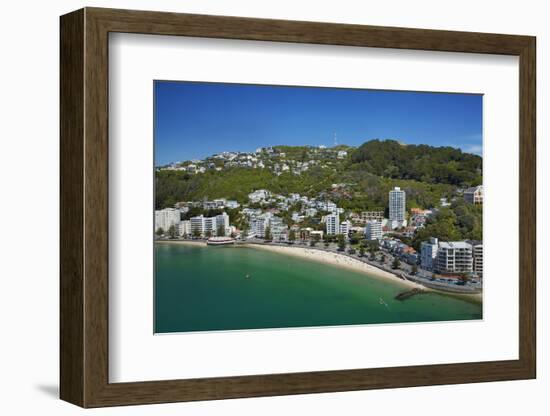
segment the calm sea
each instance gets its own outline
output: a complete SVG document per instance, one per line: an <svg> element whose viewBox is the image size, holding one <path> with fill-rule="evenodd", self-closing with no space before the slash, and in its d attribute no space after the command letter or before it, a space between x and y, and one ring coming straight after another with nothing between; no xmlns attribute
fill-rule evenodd
<svg viewBox="0 0 550 416"><path fill-rule="evenodd" d="M432 293L420 294L403 301L393 299L397 294L406 290L404 286L354 271L285 255L247 247L205 247L176 244L156 243L155 248L155 333L316 326L482 319L482 305L450 296Z"/></svg>

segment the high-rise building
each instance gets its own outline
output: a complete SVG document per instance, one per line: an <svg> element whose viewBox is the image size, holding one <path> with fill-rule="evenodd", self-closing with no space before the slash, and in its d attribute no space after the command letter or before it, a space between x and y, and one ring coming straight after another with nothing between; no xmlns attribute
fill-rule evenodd
<svg viewBox="0 0 550 416"><path fill-rule="evenodd" d="M177 228L179 223L181 219L180 211L178 209L170 208L166 208L162 210L155 210L155 231L161 229L165 232L169 232L168 231L172 225Z"/></svg>
<svg viewBox="0 0 550 416"><path fill-rule="evenodd" d="M425 241L421 243L421 268L430 271L432 271L434 267L434 263L437 256L438 248L438 239L432 237L429 241Z"/></svg>
<svg viewBox="0 0 550 416"><path fill-rule="evenodd" d="M339 215L337 214L330 214L325 217L326 225L326 231L327 235L335 235L339 233L340 231Z"/></svg>
<svg viewBox="0 0 550 416"><path fill-rule="evenodd" d="M382 225L381 221L375 220L368 220L366 223L365 232L365 236L367 240L371 240L380 239L382 238Z"/></svg>
<svg viewBox="0 0 550 416"><path fill-rule="evenodd" d="M456 242L440 242L438 246L437 256L435 261L434 270L440 273L471 273L473 270L473 257L472 246L468 243L464 241L458 241Z"/></svg>
<svg viewBox="0 0 550 416"><path fill-rule="evenodd" d="M390 222L396 222L401 223L405 220L406 204L406 196L405 191L401 190L400 187L394 187L394 189L389 192L389 218Z"/></svg>

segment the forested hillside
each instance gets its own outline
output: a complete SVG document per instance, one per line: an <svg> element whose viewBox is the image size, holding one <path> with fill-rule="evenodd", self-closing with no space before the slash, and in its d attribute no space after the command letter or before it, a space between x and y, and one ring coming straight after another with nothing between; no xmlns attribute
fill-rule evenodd
<svg viewBox="0 0 550 416"><path fill-rule="evenodd" d="M392 140L381 141L376 139L363 144L352 153L351 159L353 163L361 166L362 170L384 177L404 179L411 179L427 183L444 183L459 186L470 186L481 183L482 167L482 158L474 154L464 153L458 149L450 147L434 147L426 145L404 145Z"/></svg>

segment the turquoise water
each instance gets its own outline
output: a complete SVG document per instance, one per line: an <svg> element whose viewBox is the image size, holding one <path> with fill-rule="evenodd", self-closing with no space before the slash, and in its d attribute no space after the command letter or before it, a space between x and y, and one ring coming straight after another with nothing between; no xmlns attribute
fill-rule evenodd
<svg viewBox="0 0 550 416"><path fill-rule="evenodd" d="M482 319L482 305L449 296L431 293L417 295L403 301L393 299L397 294L406 290L404 286L357 272L321 263L247 247L207 247L165 243L156 243L155 248L155 333L316 326Z"/></svg>

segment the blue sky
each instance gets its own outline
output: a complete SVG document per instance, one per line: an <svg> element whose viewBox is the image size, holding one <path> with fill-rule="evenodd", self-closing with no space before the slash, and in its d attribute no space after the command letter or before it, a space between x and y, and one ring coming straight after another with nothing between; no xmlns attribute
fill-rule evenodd
<svg viewBox="0 0 550 416"><path fill-rule="evenodd" d="M335 133L338 143L357 146L371 139L394 139L410 144L423 144L458 147L467 152L481 154L482 138L482 95L323 88L289 87L234 84L154 81L155 105L155 165L159 166L171 162L202 158L223 151L253 151L259 147L279 145L318 145L333 146Z"/></svg>

